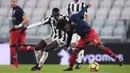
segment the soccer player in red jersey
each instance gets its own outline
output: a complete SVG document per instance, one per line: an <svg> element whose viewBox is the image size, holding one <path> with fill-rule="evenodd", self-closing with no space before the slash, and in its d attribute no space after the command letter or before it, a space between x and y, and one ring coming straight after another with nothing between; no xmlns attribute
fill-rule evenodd
<svg viewBox="0 0 130 73"><path fill-rule="evenodd" d="M86 48L86 46L90 43L94 44L94 46L98 48L103 50L104 52L105 53L111 57L116 60L117 63L119 63L119 66L122 66L122 62L124 62L116 56L110 49L106 47L102 44L98 35L94 29L86 22L84 21L83 17L84 13L87 9L89 7L88 5L79 12L75 14L73 14L70 16L70 20L71 22L76 24L75 28L75 32L81 37L78 42L76 46L76 47L72 53L71 57L70 58L70 63L68 68L62 71L71 71L73 70L73 66L76 60L77 56L77 55L82 49Z"/></svg>
<svg viewBox="0 0 130 73"><path fill-rule="evenodd" d="M24 24L25 26L28 22L28 18L24 12L17 4L17 0L10 0L10 4L13 10L12 15L12 21L13 25L11 29L10 30L10 43L9 47L10 45L11 54L11 58L14 64L14 65L11 66L11 68L18 68L18 62L16 49L20 48L19 49L19 51L24 52L33 52L33 47L29 46L22 46L20 45L25 45L26 43L26 31L25 31L21 33L21 29L25 28L24 27Z"/></svg>

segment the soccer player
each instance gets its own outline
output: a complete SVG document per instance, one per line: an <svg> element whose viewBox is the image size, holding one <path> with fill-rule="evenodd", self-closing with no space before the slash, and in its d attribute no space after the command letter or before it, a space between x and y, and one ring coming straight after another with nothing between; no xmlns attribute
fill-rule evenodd
<svg viewBox="0 0 130 73"><path fill-rule="evenodd" d="M35 71L40 70L43 66L43 65L46 60L48 56L50 51L56 50L56 49L64 47L64 46L66 43L67 35L66 33L67 29L67 25L69 22L69 20L66 16L60 15L60 10L57 8L53 8L52 13L52 15L46 18L39 22L32 24L31 25L27 27L27 29L35 27L41 25L49 24L51 26L52 30L52 34L46 37L42 38L42 39L35 47L35 55L37 63L34 67L31 68L31 71ZM43 50L42 56L41 58L41 54L40 50Z"/></svg>
<svg viewBox="0 0 130 73"><path fill-rule="evenodd" d="M121 65L122 67L122 60L117 57L109 48L103 46L103 45L100 40L98 35L94 29L85 21L84 22L83 16L85 11L87 10L88 6L88 5L79 12L75 14L71 15L70 20L71 21L76 24L75 31L81 38L80 39L76 45L76 47L72 53L71 57L70 58L70 63L68 68L62 71L72 71L73 70L73 66L76 60L77 56L77 55L79 52L80 51L86 47L90 42L96 47L103 50L104 52L105 53L109 55L111 57L117 61L115 62L118 62L120 67Z"/></svg>
<svg viewBox="0 0 130 73"><path fill-rule="evenodd" d="M33 47L27 46L22 46L20 45L25 45L26 43L26 31L22 32L24 33L19 33L22 31L20 30L24 28L24 24L25 26L28 22L28 18L26 14L24 12L17 4L17 0L11 0L10 3L13 10L12 15L12 21L13 25L11 29L10 30L10 44L9 44L11 52L11 58L14 64L14 65L11 66L11 68L18 68L19 67L18 64L17 54L16 49L20 48L19 49L19 51L24 52L30 52L28 51L33 52Z"/></svg>
<svg viewBox="0 0 130 73"><path fill-rule="evenodd" d="M68 6L68 14L70 17L73 13L74 14L78 12L86 6L86 3L79 0L73 0L73 2L69 3ZM84 50L82 49L78 54L77 58L78 56L77 60L78 58L77 63L77 64L75 68L76 69L82 68L81 67L82 63L83 64ZM77 43L80 38L80 35L79 37L77 33L74 33L72 37L73 38L70 38L68 39L72 39L71 42L72 50L76 49L75 48L76 43ZM88 15L86 10L84 13L84 14L86 22L89 23L89 20ZM73 33L73 30L75 29L71 29L71 33L69 34ZM75 25L73 24L72 24L73 26Z"/></svg>

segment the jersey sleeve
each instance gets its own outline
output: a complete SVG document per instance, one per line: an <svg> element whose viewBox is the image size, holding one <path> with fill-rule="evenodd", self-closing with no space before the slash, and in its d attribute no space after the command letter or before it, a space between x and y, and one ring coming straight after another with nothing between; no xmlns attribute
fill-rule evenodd
<svg viewBox="0 0 130 73"><path fill-rule="evenodd" d="M82 9L86 7L87 4L84 2L82 2ZM86 15L88 12L88 10L86 10L85 13Z"/></svg>
<svg viewBox="0 0 130 73"><path fill-rule="evenodd" d="M50 23L50 19L52 18L49 17L47 17L42 20L40 21L45 23L42 24L44 25L49 24Z"/></svg>
<svg viewBox="0 0 130 73"><path fill-rule="evenodd" d="M32 28L36 27L40 25L44 25L48 23L49 22L49 18L48 17L36 23L34 23L28 26L27 28Z"/></svg>
<svg viewBox="0 0 130 73"><path fill-rule="evenodd" d="M21 16L19 17L23 17L25 14L25 13L22 9L20 9L16 11L16 15Z"/></svg>

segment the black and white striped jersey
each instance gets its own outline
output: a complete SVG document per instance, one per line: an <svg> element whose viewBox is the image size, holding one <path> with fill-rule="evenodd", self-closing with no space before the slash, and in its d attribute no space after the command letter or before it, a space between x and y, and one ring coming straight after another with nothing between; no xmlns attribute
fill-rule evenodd
<svg viewBox="0 0 130 73"><path fill-rule="evenodd" d="M67 39L66 34L66 30L65 32L64 27L69 21L69 20L67 16L60 15L59 19L60 17L59 21L55 20L53 16L46 17L46 18L40 21L43 22L43 25L48 24L51 26L52 32L51 34L52 38L59 39L63 41L65 41Z"/></svg>
<svg viewBox="0 0 130 73"><path fill-rule="evenodd" d="M68 13L69 15L74 14L78 12L83 9L86 5L86 3L85 2L81 2L79 1L78 3L74 3L74 2L69 3L67 9L68 9ZM87 14L87 11L86 12Z"/></svg>

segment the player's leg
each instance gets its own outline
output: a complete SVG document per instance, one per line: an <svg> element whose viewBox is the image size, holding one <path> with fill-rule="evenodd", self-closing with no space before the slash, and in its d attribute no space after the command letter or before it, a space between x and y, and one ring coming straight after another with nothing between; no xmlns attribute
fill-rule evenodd
<svg viewBox="0 0 130 73"><path fill-rule="evenodd" d="M85 49L83 48L87 46L86 41L87 40L81 39L80 39L77 44L74 50L71 55L70 59L70 63L68 68L62 71L72 71L74 63L75 63L77 56L78 53L83 49Z"/></svg>
<svg viewBox="0 0 130 73"><path fill-rule="evenodd" d="M75 68L76 69L78 69L82 67L84 54L84 50L83 49L78 53L77 58L77 64ZM75 48L75 47L77 43L80 38L80 35L79 37L77 33L76 35L77 39L76 38L76 42L73 48Z"/></svg>
<svg viewBox="0 0 130 73"><path fill-rule="evenodd" d="M58 45L57 41L52 42L51 44L47 45L43 52L42 57L41 57L39 62L37 66L34 67L30 70L35 71L40 70L43 66L43 65L48 57L49 53L50 52L54 50L56 47L57 49L59 45Z"/></svg>
<svg viewBox="0 0 130 73"><path fill-rule="evenodd" d="M43 52L43 54L41 58L39 63L39 67L42 67L48 57L49 52L50 52L56 49L57 47L58 49L58 45L59 46L57 41L55 41L53 42L47 46Z"/></svg>
<svg viewBox="0 0 130 73"><path fill-rule="evenodd" d="M14 65L10 67L13 68L18 68L18 63L17 54L16 50L18 46L19 36L20 35L18 30L16 31L11 31L10 36L10 46L11 58L12 62L13 60Z"/></svg>
<svg viewBox="0 0 130 73"><path fill-rule="evenodd" d="M103 52L105 53L114 59L115 59L116 63L117 61L120 67L121 65L122 67L123 61L116 56L109 48L105 47L101 44L97 45L97 47L105 51Z"/></svg>
<svg viewBox="0 0 130 73"><path fill-rule="evenodd" d="M24 32L20 34L20 39L19 37L20 42L19 40L20 44L19 47L20 45L19 50L21 52L33 52L34 50L35 49L31 46L26 46L26 31L24 31ZM25 46L20 46L23 45Z"/></svg>
<svg viewBox="0 0 130 73"><path fill-rule="evenodd" d="M37 63L38 65L40 60L40 59L42 55L41 54L42 50L44 50L47 45L47 44L43 39L35 46L35 50L34 51Z"/></svg>
<svg viewBox="0 0 130 73"><path fill-rule="evenodd" d="M76 69L77 69L81 68L83 61L84 54L84 50L82 50L78 53L77 58L77 64L75 68ZM74 50L77 43L80 38L78 35L79 34L74 33L76 34L73 34L71 42L71 46L72 50Z"/></svg>
<svg viewBox="0 0 130 73"><path fill-rule="evenodd" d="M84 50L82 50L78 53L77 58L77 64L75 68L76 69L80 69L82 67L84 54Z"/></svg>
<svg viewBox="0 0 130 73"><path fill-rule="evenodd" d="M52 42L51 36L49 34L49 36L42 38L42 39L35 47L34 51L37 63L38 65L41 57L41 53L45 48L46 46ZM42 50L42 51L41 52L41 50Z"/></svg>
<svg viewBox="0 0 130 73"><path fill-rule="evenodd" d="M118 62L121 67L122 65L122 60L121 60L108 48L103 46L103 44L101 43L99 38L97 34L93 28L90 32L88 39L90 39L90 43L91 41L93 43L95 47L102 49L105 53L114 59Z"/></svg>
<svg viewBox="0 0 130 73"><path fill-rule="evenodd" d="M40 52L42 52L42 50L44 50L47 45L47 42L46 44L45 40L42 39L35 47L34 52L37 64L31 68L31 72L32 71L40 70L42 68L38 67L42 54L45 54Z"/></svg>

